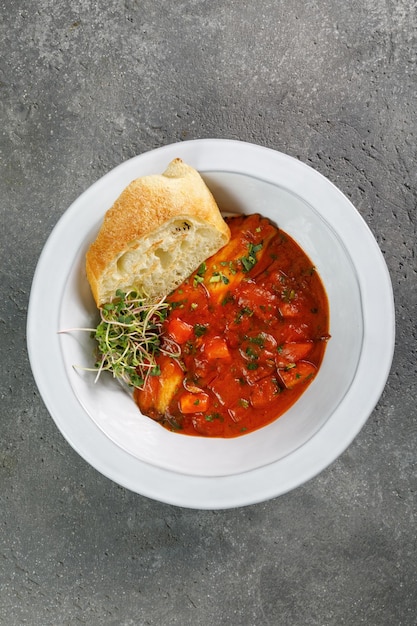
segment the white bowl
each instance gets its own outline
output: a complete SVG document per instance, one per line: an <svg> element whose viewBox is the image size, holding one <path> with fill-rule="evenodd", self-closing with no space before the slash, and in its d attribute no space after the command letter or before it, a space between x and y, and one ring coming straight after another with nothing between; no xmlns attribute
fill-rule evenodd
<svg viewBox="0 0 417 626"><path fill-rule="evenodd" d="M382 392L391 364L394 340L394 316L391 284L383 258L371 233L353 206L329 181L296 160L271 150L239 142L219 140L201 140L167 146L132 159L109 173L88 190L71 206L55 228L41 256L33 284L28 321L28 345L34 375L46 403L59 428L80 454L106 475L140 493L177 504L202 508L223 508L278 495L314 475L339 455L362 427ZM109 375L104 375L94 384L94 373L83 373L73 365L92 365L94 344L88 333L78 331L57 336L59 330L96 325L96 309L85 277L84 258L87 247L95 236L105 212L126 185L136 176L163 171L171 159L178 156L200 170L222 210L248 214L257 212L271 219L299 243L317 268L326 287L330 306L330 338L322 365L316 378L296 404L274 423L244 436L227 440L184 436L170 432L140 413L133 401ZM242 475L254 482L253 491L240 493ZM257 483L257 474L272 479L274 483L267 488ZM47 289L51 305L46 313L42 302ZM38 325L44 326L43 340L39 341L37 330ZM173 480L176 485L174 492L168 486ZM131 475L132 464L136 469L135 476ZM74 429L74 419L78 425L78 433Z"/></svg>

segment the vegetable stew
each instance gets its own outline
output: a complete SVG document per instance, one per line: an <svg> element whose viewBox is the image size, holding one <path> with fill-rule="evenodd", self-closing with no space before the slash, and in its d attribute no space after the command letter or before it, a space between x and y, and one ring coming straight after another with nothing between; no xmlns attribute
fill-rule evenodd
<svg viewBox="0 0 417 626"><path fill-rule="evenodd" d="M171 430L184 434L227 438L245 434L274 421L294 404L315 377L322 361L329 336L329 306L324 286L310 259L290 236L259 215L227 217L232 236L229 243L204 263L166 299L170 307L162 326L161 342L175 342L180 348L179 359L162 353L156 356L157 374L148 376L143 389L135 389L134 397L141 411Z"/></svg>

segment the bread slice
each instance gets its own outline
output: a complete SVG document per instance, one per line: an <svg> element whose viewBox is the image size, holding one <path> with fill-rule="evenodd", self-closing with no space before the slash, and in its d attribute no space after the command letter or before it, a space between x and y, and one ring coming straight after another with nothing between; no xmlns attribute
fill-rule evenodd
<svg viewBox="0 0 417 626"><path fill-rule="evenodd" d="M151 299L164 297L183 281L207 258L216 252L230 240L230 232L211 193L198 172L176 157L162 175L150 175L139 178L130 183L106 214L96 239L89 248L86 255L86 267L87 275L97 307L111 301L118 289L125 291L131 288L139 290Z"/></svg>

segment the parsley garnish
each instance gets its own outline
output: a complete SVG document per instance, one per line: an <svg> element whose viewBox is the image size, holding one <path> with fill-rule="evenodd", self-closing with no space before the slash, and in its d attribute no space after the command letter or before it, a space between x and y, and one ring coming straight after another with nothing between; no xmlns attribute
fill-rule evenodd
<svg viewBox="0 0 417 626"><path fill-rule="evenodd" d="M215 419L220 419L222 422L221 417L221 416L219 413L215 412L210 414L205 415L205 420L209 422L215 421L213 420Z"/></svg>
<svg viewBox="0 0 417 626"><path fill-rule="evenodd" d="M200 337L204 335L207 331L207 326L200 324L195 324L194 327L194 332L196 336L196 337Z"/></svg>
<svg viewBox="0 0 417 626"><path fill-rule="evenodd" d="M251 317L254 313L254 311L248 307L243 307L237 314L234 321L236 324L240 323L243 316L246 315L249 317Z"/></svg>
<svg viewBox="0 0 417 626"><path fill-rule="evenodd" d="M230 282L227 276L226 276L221 272L214 272L209 281L209 283L213 283L222 282L227 285Z"/></svg>
<svg viewBox="0 0 417 626"><path fill-rule="evenodd" d="M248 272L252 269L257 262L256 254L264 247L262 242L255 245L251 243L248 244L248 252L247 256L241 257L240 261L241 261L243 267L243 271Z"/></svg>
<svg viewBox="0 0 417 626"><path fill-rule="evenodd" d="M193 280L193 286L195 287L199 284L203 282L204 282L204 275L206 271L207 267L205 262L204 262L200 264L199 268L198 268Z"/></svg>
<svg viewBox="0 0 417 626"><path fill-rule="evenodd" d="M254 344L259 346L260 348L264 348L265 336L263 333L260 333L259 335L252 337L249 338L249 341Z"/></svg>

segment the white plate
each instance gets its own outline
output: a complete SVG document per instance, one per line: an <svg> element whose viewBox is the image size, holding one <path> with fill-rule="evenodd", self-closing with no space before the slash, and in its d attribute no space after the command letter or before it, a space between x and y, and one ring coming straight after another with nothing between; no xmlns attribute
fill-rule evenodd
<svg viewBox="0 0 417 626"><path fill-rule="evenodd" d="M394 311L391 284L383 257L370 231L351 203L328 181L312 169L292 158L271 150L240 142L211 139L170 145L136 157L117 167L88 189L67 211L55 227L41 255L33 282L28 317L28 349L34 376L46 405L61 432L80 455L106 476L136 492L168 503L197 508L226 508L258 502L281 494L301 484L321 471L346 448L366 421L382 392L391 366L394 342ZM271 218L299 242L318 268L328 291L331 310L331 339L319 375L295 407L271 426L235 440L209 440L172 434L140 415L131 401L108 379L94 386L90 379L75 372L71 366L81 360L86 365L90 359L90 341L85 333L58 336L57 331L69 327L91 324L94 320L94 309L83 269L84 251L96 233L103 214L129 182L140 175L162 172L172 158L180 157L202 173L222 208L248 213L257 211Z"/></svg>
<svg viewBox="0 0 417 626"><path fill-rule="evenodd" d="M332 336L319 374L298 402L278 420L264 428L244 436L232 439L186 437L170 432L140 413L132 400L109 375L105 374L94 384L96 373L72 368L73 363L89 369L93 363L94 341L84 332L62 334L61 347L67 374L75 394L88 414L110 439L138 459L165 469L195 476L224 476L246 472L279 460L307 442L332 415L354 379L363 343L363 315L358 276L349 254L339 236L313 207L298 196L281 186L244 174L228 172L209 172L205 177L221 208L241 213L259 212L278 223L281 228L297 239L318 269L325 283L332 311L330 331ZM66 257L71 260L70 271L63 290L60 312L60 329L96 327L97 311L85 276L85 253L91 237L87 236L80 247L70 246ZM100 203L96 193L93 202L88 197L78 201L83 221L81 232L96 234L107 206L107 201ZM59 242L60 251L64 242Z"/></svg>

